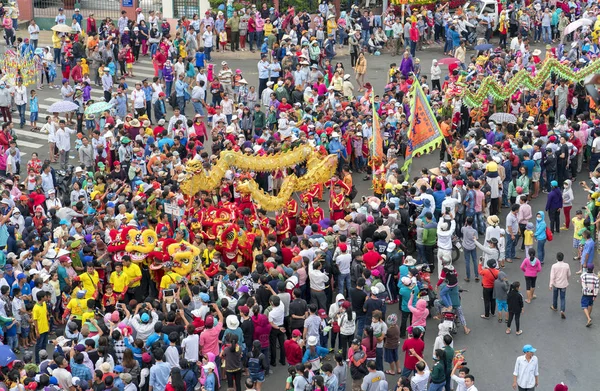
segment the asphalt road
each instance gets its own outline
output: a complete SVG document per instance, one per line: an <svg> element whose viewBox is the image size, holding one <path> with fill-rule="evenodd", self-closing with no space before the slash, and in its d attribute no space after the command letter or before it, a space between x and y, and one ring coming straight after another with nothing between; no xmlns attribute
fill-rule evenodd
<svg viewBox="0 0 600 391"><path fill-rule="evenodd" d="M460 331L455 340L455 348L467 348L466 359L479 389L509 390L511 386L514 363L524 344L531 344L538 349L540 369L540 390L552 390L555 384L562 381L574 390L589 390L598 389L596 373L600 337L597 331L598 324L586 329L584 316L580 308L580 286L575 272L578 268L577 262L572 260L572 231L563 231L546 245L546 264L538 279L537 299L526 305L521 320L524 333L520 336L505 334L505 326L498 323L495 319L483 320L479 316L483 311L481 286L473 281L469 283L463 282L465 261L461 258L456 264L462 287L470 292L463 293L462 300L468 325L472 331L467 337ZM563 251L573 273L567 293L567 320L561 320L559 314L550 310L552 294L548 289L549 272L557 251ZM227 59L233 69L241 68L250 85L257 85L256 59L246 52L232 54L213 53L216 68L222 59ZM380 57L369 56L366 79L379 92L383 90L389 64L400 59L385 53ZM19 146L24 154L24 164L30 157L32 152L38 152L41 159L48 158L46 136L28 131L26 126L24 131L18 130ZM418 53L424 74L428 74L432 59L444 57L441 47L435 46ZM46 116L45 108L60 99L58 90L45 89L38 91L40 102L40 121ZM288 369L278 366L263 386L283 389ZM431 168L439 165L438 153L434 153L413 160L413 175L423 167ZM426 338L425 358L431 364L432 347L437 331L437 323L430 318ZM154 76L149 58L145 58L134 66L135 80ZM510 281L519 280L524 287L524 278L519 268L519 263L512 263L504 269ZM586 195L579 186L574 185L575 199L573 210L581 209L585 203ZM370 184L356 175L355 179L360 197L370 193ZM543 210L545 205L545 194L531 203L534 211ZM343 62L347 70L351 71L348 56L342 56L333 60ZM92 94L93 99L101 99L102 91L96 86ZM399 312L396 304L388 307L388 312ZM581 180L587 178L587 170L576 179ZM387 376L391 388L397 378L392 379ZM503 209L501 218L503 223L507 210ZM523 252L517 251L517 257L523 258ZM41 44L50 44L42 38ZM13 113L17 124L17 113Z"/></svg>

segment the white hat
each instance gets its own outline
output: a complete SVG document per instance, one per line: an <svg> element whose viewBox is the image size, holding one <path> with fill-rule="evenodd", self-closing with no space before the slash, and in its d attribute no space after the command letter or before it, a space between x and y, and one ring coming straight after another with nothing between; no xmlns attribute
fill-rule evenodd
<svg viewBox="0 0 600 391"><path fill-rule="evenodd" d="M75 168L75 173L79 173L84 171L82 167L78 166Z"/></svg>
<svg viewBox="0 0 600 391"><path fill-rule="evenodd" d="M216 367L215 363L212 362L208 362L207 364L202 367L206 370L211 369L214 371L216 368Z"/></svg>
<svg viewBox="0 0 600 391"><path fill-rule="evenodd" d="M387 252L393 252L396 248L396 244L393 242L389 242L387 248Z"/></svg>
<svg viewBox="0 0 600 391"><path fill-rule="evenodd" d="M270 81L268 83L267 81L267 86L270 87L274 85L274 82Z"/></svg>
<svg viewBox="0 0 600 391"><path fill-rule="evenodd" d="M416 264L416 260L411 256L410 255L405 257L404 264L408 266L412 266Z"/></svg>
<svg viewBox="0 0 600 391"><path fill-rule="evenodd" d="M379 293L379 289L378 291L377 287L371 287L371 293L374 295L378 295Z"/></svg>
<svg viewBox="0 0 600 391"><path fill-rule="evenodd" d="M361 137L363 136L362 133L363 132L358 132L357 131L356 136Z"/></svg>
<svg viewBox="0 0 600 391"><path fill-rule="evenodd" d="M226 320L226 324L228 329L234 330L238 328L240 323L237 317L237 316L232 314L232 315L227 316Z"/></svg>
<svg viewBox="0 0 600 391"><path fill-rule="evenodd" d="M320 249L325 251L328 250L328 243L326 242L322 242L319 246Z"/></svg>
<svg viewBox="0 0 600 391"><path fill-rule="evenodd" d="M273 253L277 253L278 250L277 249L275 246L271 246L268 250L269 250L269 252Z"/></svg>
<svg viewBox="0 0 600 391"><path fill-rule="evenodd" d="M332 132L331 137L334 138L339 137L339 134L336 132Z"/></svg>
<svg viewBox="0 0 600 391"><path fill-rule="evenodd" d="M344 80L349 80L351 76L350 74L345 74L343 77Z"/></svg>
<svg viewBox="0 0 600 391"><path fill-rule="evenodd" d="M237 115L233 115L231 118L231 121L236 120L238 119Z"/></svg>
<svg viewBox="0 0 600 391"><path fill-rule="evenodd" d="M308 336L307 342L308 346L316 346L318 344L318 340L316 336L310 336L309 338Z"/></svg>

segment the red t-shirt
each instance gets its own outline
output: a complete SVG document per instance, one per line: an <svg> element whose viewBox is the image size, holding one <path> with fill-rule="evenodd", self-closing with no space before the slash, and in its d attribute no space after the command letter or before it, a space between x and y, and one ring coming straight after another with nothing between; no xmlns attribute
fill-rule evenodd
<svg viewBox="0 0 600 391"><path fill-rule="evenodd" d="M405 356L404 367L411 370L415 370L415 367L419 360L417 357L413 357L410 353L410 349L414 349L417 354L422 357L425 345L422 339L409 338L405 340L402 347L402 351L405 352Z"/></svg>
<svg viewBox="0 0 600 391"><path fill-rule="evenodd" d="M369 250L368 252L363 255L363 260L365 264L365 265L369 270L373 270L378 263L382 259L380 254L377 252L373 250Z"/></svg>
<svg viewBox="0 0 600 391"><path fill-rule="evenodd" d="M291 249L287 247L282 247L281 250L282 256L282 260L284 265L287 266L291 263L291 261L294 256L294 255Z"/></svg>

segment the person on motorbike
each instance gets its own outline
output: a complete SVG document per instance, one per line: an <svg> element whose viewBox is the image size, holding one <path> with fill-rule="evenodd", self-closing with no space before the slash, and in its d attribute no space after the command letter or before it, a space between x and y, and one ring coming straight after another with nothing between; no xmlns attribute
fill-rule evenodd
<svg viewBox="0 0 600 391"><path fill-rule="evenodd" d="M438 260L438 277L441 276L443 265L443 259L447 256L451 263L452 255L452 239L456 226L456 222L452 218L451 214L447 211L444 212L437 227L437 242L438 252L437 256Z"/></svg>
<svg viewBox="0 0 600 391"><path fill-rule="evenodd" d="M441 276L437 282L436 289L441 286L439 295L443 305L451 310L452 307L450 295L450 291L454 289L458 289L458 274L455 269L451 262L451 258L445 255L442 260L443 267L441 272Z"/></svg>

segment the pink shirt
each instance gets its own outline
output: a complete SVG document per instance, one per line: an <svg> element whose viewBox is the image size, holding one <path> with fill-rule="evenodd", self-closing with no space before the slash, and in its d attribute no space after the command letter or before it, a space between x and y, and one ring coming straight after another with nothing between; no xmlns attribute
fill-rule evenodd
<svg viewBox="0 0 600 391"><path fill-rule="evenodd" d="M538 273L542 270L541 262L536 257L535 262L532 266L529 258L525 258L522 263L520 268L524 272L524 276L527 277L536 277Z"/></svg>
<svg viewBox="0 0 600 391"><path fill-rule="evenodd" d="M219 354L219 335L223 327L221 322L217 322L212 329L206 329L201 333L200 338L200 344L202 348L202 354L205 355L209 353L215 354L215 356Z"/></svg>
<svg viewBox="0 0 600 391"><path fill-rule="evenodd" d="M483 192L479 190L476 190L474 191L475 195L475 207L474 205L475 212L482 212L482 206L484 198L484 194Z"/></svg>
<svg viewBox="0 0 600 391"><path fill-rule="evenodd" d="M569 264L564 262L557 262L553 264L551 269L549 287L562 288L566 288L568 285L568 279L571 275L570 268Z"/></svg>

